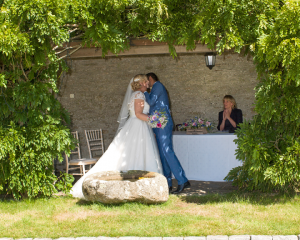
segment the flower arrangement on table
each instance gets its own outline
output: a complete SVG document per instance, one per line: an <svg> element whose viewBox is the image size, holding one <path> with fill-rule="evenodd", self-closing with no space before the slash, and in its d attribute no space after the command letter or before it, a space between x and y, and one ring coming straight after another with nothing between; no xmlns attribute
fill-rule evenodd
<svg viewBox="0 0 300 240"><path fill-rule="evenodd" d="M153 114L148 116L148 124L153 128L162 128L162 129L167 125L168 121L168 119L165 113L165 112L156 110Z"/></svg>
<svg viewBox="0 0 300 240"><path fill-rule="evenodd" d="M203 119L200 117L196 116L193 118L188 120L181 125L178 126L178 130L181 131L185 131L189 128L193 129L204 128L209 131L210 130L212 130L213 126L212 122L207 120L208 119Z"/></svg>

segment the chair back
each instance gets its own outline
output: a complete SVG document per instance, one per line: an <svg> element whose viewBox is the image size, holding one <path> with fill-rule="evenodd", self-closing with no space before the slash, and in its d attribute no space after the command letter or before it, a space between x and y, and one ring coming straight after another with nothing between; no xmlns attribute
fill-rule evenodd
<svg viewBox="0 0 300 240"><path fill-rule="evenodd" d="M77 140L77 142L75 146L75 148L70 151L70 160L67 154L65 152L66 168L66 173L69 173L69 170L73 170L75 168L71 169L70 169L69 165L69 161L71 160L73 155L76 155L75 159L81 159L80 147L78 133L76 130L75 132L71 132L72 136Z"/></svg>
<svg viewBox="0 0 300 240"><path fill-rule="evenodd" d="M75 154L77 155L76 157L77 159L81 159L80 147L78 133L76 130L75 132L71 132L72 136L77 140L77 142L74 149L72 151L71 149L70 156L71 158L71 155Z"/></svg>
<svg viewBox="0 0 300 240"><path fill-rule="evenodd" d="M102 129L99 129L95 130L85 130L85 132L87 143L88 148L91 160L93 157L93 156L92 152L97 151L101 151L102 153L103 154L105 150L104 149L103 137L102 133Z"/></svg>

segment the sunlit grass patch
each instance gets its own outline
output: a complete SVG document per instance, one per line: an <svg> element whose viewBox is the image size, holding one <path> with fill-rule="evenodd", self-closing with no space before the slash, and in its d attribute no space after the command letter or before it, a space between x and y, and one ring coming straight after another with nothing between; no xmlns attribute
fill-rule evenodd
<svg viewBox="0 0 300 240"><path fill-rule="evenodd" d="M69 197L55 197L48 199L44 199L16 201L0 201L0 237L26 238L47 237L53 238L64 237L97 236L108 236L112 237L127 236L193 236L246 234L263 235L279 234L286 235L300 233L300 197L296 195L290 196L276 194L246 193L231 193L224 195L211 194L213 195L183 197L171 195L166 203L155 205L149 205L138 203L127 203L115 205L87 202Z"/></svg>

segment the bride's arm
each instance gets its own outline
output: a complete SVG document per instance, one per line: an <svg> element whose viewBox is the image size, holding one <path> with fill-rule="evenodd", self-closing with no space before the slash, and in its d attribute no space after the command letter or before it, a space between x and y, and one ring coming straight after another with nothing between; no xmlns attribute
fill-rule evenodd
<svg viewBox="0 0 300 240"><path fill-rule="evenodd" d="M140 99L136 99L135 98L134 103L135 114L137 118L144 121L148 121L148 115L144 114L143 115L144 104L144 100Z"/></svg>

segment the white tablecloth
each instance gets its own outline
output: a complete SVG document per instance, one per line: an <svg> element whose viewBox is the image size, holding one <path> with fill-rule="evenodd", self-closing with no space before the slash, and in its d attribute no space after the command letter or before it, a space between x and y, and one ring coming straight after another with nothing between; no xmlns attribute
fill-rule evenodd
<svg viewBox="0 0 300 240"><path fill-rule="evenodd" d="M235 154L236 144L232 141L236 139L236 135L229 133L215 133L200 135L188 135L184 132L173 132L173 142L174 150L189 180L214 181L224 181L224 179L230 170L235 167L243 165L242 163L236 159Z"/></svg>

